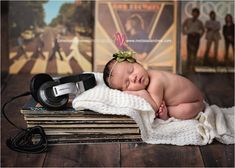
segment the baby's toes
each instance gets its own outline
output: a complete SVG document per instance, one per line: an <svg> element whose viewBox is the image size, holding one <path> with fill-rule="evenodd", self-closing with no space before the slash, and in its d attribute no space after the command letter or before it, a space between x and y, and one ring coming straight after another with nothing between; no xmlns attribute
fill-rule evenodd
<svg viewBox="0 0 235 168"><path fill-rule="evenodd" d="M168 111L166 107L162 109L162 113L164 113L164 115L168 115Z"/></svg>

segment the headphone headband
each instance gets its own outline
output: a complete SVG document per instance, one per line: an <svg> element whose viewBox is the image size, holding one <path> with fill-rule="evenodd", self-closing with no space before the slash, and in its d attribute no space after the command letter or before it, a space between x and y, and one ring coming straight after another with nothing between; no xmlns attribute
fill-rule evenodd
<svg viewBox="0 0 235 168"><path fill-rule="evenodd" d="M96 86L96 81L95 77L93 73L84 73L86 74L82 74L67 76L59 78L55 78L53 79L50 75L46 74L38 74L33 77L31 81L30 86L31 93L35 100L44 106L53 109L61 109L65 107L67 103L69 98L69 94L73 94L78 95L87 90L92 88Z"/></svg>
<svg viewBox="0 0 235 168"><path fill-rule="evenodd" d="M63 77L59 79L58 80L60 84L55 86L53 86L53 90L55 97L56 97L67 94L72 94L76 93L78 95L85 91L94 87L95 85L96 87L96 82L94 74L90 73L85 73L87 74L80 74L71 76Z"/></svg>

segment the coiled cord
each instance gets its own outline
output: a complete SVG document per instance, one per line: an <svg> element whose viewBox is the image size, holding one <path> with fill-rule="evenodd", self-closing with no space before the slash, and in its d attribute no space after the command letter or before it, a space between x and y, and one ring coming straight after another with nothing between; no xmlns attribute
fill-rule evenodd
<svg viewBox="0 0 235 168"><path fill-rule="evenodd" d="M32 93L28 92L26 92L24 93L14 97L9 100L3 105L1 110L3 115L10 124L21 131L15 136L13 138L11 137L6 141L6 145L12 150L23 153L29 153L34 154L41 153L47 151L48 143L46 135L43 128L41 126L37 126L30 128L25 129L17 126L8 118L5 112L5 108L7 105L8 104L14 100L21 97L30 95ZM37 135L38 140L39 138L38 142L34 142L34 141Z"/></svg>

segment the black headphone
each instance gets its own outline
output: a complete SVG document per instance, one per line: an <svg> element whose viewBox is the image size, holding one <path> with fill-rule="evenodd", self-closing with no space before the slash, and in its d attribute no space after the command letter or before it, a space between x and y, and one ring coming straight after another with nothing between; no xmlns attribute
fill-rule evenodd
<svg viewBox="0 0 235 168"><path fill-rule="evenodd" d="M38 74L34 76L31 80L30 85L30 91L11 98L10 100L6 101L2 108L2 114L10 124L17 128L21 130L16 136L7 140L6 143L9 148L15 151L26 153L39 153L47 151L47 138L45 133L42 127L38 126L26 129L19 127L12 122L7 116L5 112L5 107L11 102L21 97L27 96L31 94L33 98L43 106L52 109L61 109L65 107L69 99L69 94L73 94L78 95L87 90L93 88L96 84L96 80L94 74L90 73L87 73L53 79L50 75L41 73L43 74ZM40 140L35 145L32 141L32 137L36 134L40 136Z"/></svg>
<svg viewBox="0 0 235 168"><path fill-rule="evenodd" d="M34 76L31 80L30 84L30 88L31 94L35 100L36 101L40 103L41 105L50 109L61 109L65 107L67 103L69 98L69 94L73 94L77 95L82 93L83 92L96 86L96 82L94 74L90 73L81 74L63 77L61 78L53 79L50 75L43 73L42 74L38 74Z"/></svg>

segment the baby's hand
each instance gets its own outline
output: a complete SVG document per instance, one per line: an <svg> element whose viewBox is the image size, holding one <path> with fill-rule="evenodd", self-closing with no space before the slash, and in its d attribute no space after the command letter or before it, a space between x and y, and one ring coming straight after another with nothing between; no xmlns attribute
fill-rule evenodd
<svg viewBox="0 0 235 168"><path fill-rule="evenodd" d="M159 119L167 120L169 118L168 113L168 112L165 102L163 101L159 108L159 109L156 113L156 117L161 118Z"/></svg>

